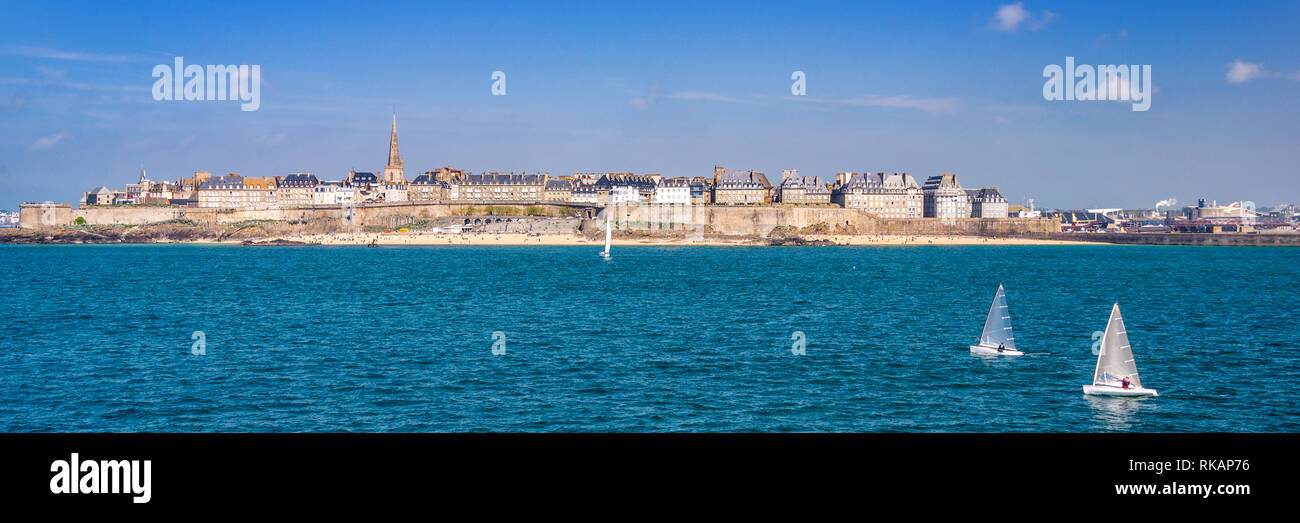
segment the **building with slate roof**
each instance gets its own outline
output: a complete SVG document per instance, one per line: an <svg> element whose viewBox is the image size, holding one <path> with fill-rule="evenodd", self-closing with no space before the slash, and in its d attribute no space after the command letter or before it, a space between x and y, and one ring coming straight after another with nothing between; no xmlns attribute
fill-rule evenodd
<svg viewBox="0 0 1300 523"><path fill-rule="evenodd" d="M768 203L772 201L773 186L763 173L751 170L740 171L715 165L714 174L713 203L724 205L755 205Z"/></svg>
<svg viewBox="0 0 1300 523"><path fill-rule="evenodd" d="M494 202L539 202L543 195L548 175L542 174L522 174L493 172L484 174L470 174L459 178L455 183L457 198L463 200Z"/></svg>
<svg viewBox="0 0 1300 523"><path fill-rule="evenodd" d="M797 170L783 170L782 175L782 184L777 188L776 201L787 204L811 204L830 203L831 193L830 189L815 176L800 176Z"/></svg>
<svg viewBox="0 0 1300 523"><path fill-rule="evenodd" d="M276 191L276 197L279 207L299 207L313 204L315 189L319 182L317 178L310 173L298 173L278 178L278 187Z"/></svg>
<svg viewBox="0 0 1300 523"><path fill-rule="evenodd" d="M971 217L970 200L966 192L956 179L955 174L946 173L941 175L931 176L922 187L924 202L924 217L951 219L960 218L966 218Z"/></svg>
<svg viewBox="0 0 1300 523"><path fill-rule="evenodd" d="M918 218L923 216L923 191L910 174L906 173L861 173L845 172L837 174L836 182L832 190L831 201L843 207L858 209L883 218Z"/></svg>
<svg viewBox="0 0 1300 523"><path fill-rule="evenodd" d="M997 186L985 187L974 191L974 193L971 197L971 217L980 218L1007 218L1009 215L1009 206L1007 201L1000 193Z"/></svg>

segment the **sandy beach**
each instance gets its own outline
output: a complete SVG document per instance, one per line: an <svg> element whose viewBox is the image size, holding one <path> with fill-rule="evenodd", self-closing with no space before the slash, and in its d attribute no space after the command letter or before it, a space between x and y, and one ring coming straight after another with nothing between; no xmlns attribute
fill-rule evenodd
<svg viewBox="0 0 1300 523"><path fill-rule="evenodd" d="M962 236L958 235L925 236L917 235L908 236L903 235L811 235L804 237L808 240L827 240L840 245L1005 245L1096 245L1100 242L1046 240L1042 239L1001 237Z"/></svg>
<svg viewBox="0 0 1300 523"><path fill-rule="evenodd" d="M409 232L405 233L334 233L284 237L285 240L324 245L365 245L373 242L378 245L500 245L603 246L603 239L591 240L579 235L506 233L443 233ZM1094 242L1075 242L1018 238L999 238L968 236L841 235L811 235L803 238L808 241L828 241L838 245L866 246L937 245L1039 245L1098 244ZM721 238L712 237L699 241L693 241L677 238L651 239L647 238L625 239L615 238L612 243L616 246L643 245L676 246L744 246L767 245L767 240L755 238Z"/></svg>

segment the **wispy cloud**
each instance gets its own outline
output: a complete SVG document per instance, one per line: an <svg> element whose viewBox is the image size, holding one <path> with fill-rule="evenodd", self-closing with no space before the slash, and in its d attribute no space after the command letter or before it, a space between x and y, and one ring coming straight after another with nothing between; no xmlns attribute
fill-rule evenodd
<svg viewBox="0 0 1300 523"><path fill-rule="evenodd" d="M650 88L646 93L632 92L633 96L629 102L638 110L643 112L653 107L658 97L659 87L656 85Z"/></svg>
<svg viewBox="0 0 1300 523"><path fill-rule="evenodd" d="M1113 39L1116 41L1126 41L1128 37L1128 33L1126 28L1121 28L1120 30L1114 33L1102 33L1097 39L1098 42L1105 42Z"/></svg>
<svg viewBox="0 0 1300 523"><path fill-rule="evenodd" d="M626 92L631 96L629 103L639 111L647 111L654 108L660 98L673 100L714 102L744 104L757 104L766 97L759 95L747 95L737 96L705 91L680 91L661 93L659 86L656 85L645 91L630 90Z"/></svg>
<svg viewBox="0 0 1300 523"><path fill-rule="evenodd" d="M74 61L105 62L124 62L128 60L127 56L90 53L86 52L68 51L56 49L31 46L11 46L0 51L5 54L38 58L43 58Z"/></svg>
<svg viewBox="0 0 1300 523"><path fill-rule="evenodd" d="M52 148L66 137L66 131L61 131L52 135L39 138L29 146L29 151L48 150Z"/></svg>
<svg viewBox="0 0 1300 523"><path fill-rule="evenodd" d="M728 103L757 103L755 100L735 97L712 92L700 91L680 91L669 94L668 97L673 99L682 100L714 101Z"/></svg>
<svg viewBox="0 0 1300 523"><path fill-rule="evenodd" d="M867 95L843 100L840 102L850 105L868 107L885 107L913 109L931 113L952 113L957 111L959 107L958 101L955 97L933 98L920 98L909 95L896 95L888 96Z"/></svg>
<svg viewBox="0 0 1300 523"><path fill-rule="evenodd" d="M58 87L82 90L96 90L129 92L133 91L140 92L148 92L151 84L143 83L139 85L120 85L74 82L65 82L55 78L47 78L39 79L15 77L0 77L0 85L27 85L47 87Z"/></svg>
<svg viewBox="0 0 1300 523"><path fill-rule="evenodd" d="M1247 62L1238 59L1227 65L1227 71L1225 75L1226 81L1230 84L1240 84L1261 78L1274 78L1281 75L1278 73L1265 70L1261 63Z"/></svg>
<svg viewBox="0 0 1300 523"><path fill-rule="evenodd" d="M1024 8L1023 1L1012 4L1006 4L998 7L990 23L993 28L1002 31L1010 32L1015 31L1023 27L1028 30L1035 31L1042 29L1052 22L1058 16L1054 12L1046 10L1036 16Z"/></svg>

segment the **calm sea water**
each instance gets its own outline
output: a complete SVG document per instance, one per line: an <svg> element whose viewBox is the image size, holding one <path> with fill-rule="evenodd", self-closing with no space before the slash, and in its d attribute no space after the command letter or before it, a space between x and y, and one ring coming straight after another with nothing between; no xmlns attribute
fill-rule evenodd
<svg viewBox="0 0 1300 523"><path fill-rule="evenodd" d="M168 245L162 246L0 246L5 321L0 336L0 431L1228 431L1294 432L1300 429L1299 249L1124 246L731 248L617 247L613 260L600 260L591 247L267 248ZM1114 301L1120 302L1144 383L1162 396L1147 400L1090 399L1080 394L1094 367L1093 332L1103 330ZM980 358L969 355L998 283L1005 283L1021 358ZM191 354L194 331L204 332L206 355ZM806 338L806 355L791 354L796 330ZM505 355L493 355L494 331L504 334Z"/></svg>

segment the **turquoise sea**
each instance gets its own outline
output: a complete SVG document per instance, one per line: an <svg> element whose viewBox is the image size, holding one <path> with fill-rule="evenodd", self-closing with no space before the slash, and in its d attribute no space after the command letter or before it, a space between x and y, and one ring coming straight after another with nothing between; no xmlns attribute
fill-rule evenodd
<svg viewBox="0 0 1300 523"><path fill-rule="evenodd" d="M4 325L0 335L0 431L68 431L597 431L1294 432L1300 429L1300 290L1300 249L1130 246L820 247L618 247L608 262L588 247L313 247L261 248L189 245L55 246L0 246ZM1161 397L1141 400L1085 398L1080 392L1094 368L1093 333L1104 329L1111 303L1119 301L1144 384L1159 390ZM1018 345L1029 354L1015 359L970 356L998 283L1005 284ZM806 354L792 354L801 337Z"/></svg>

